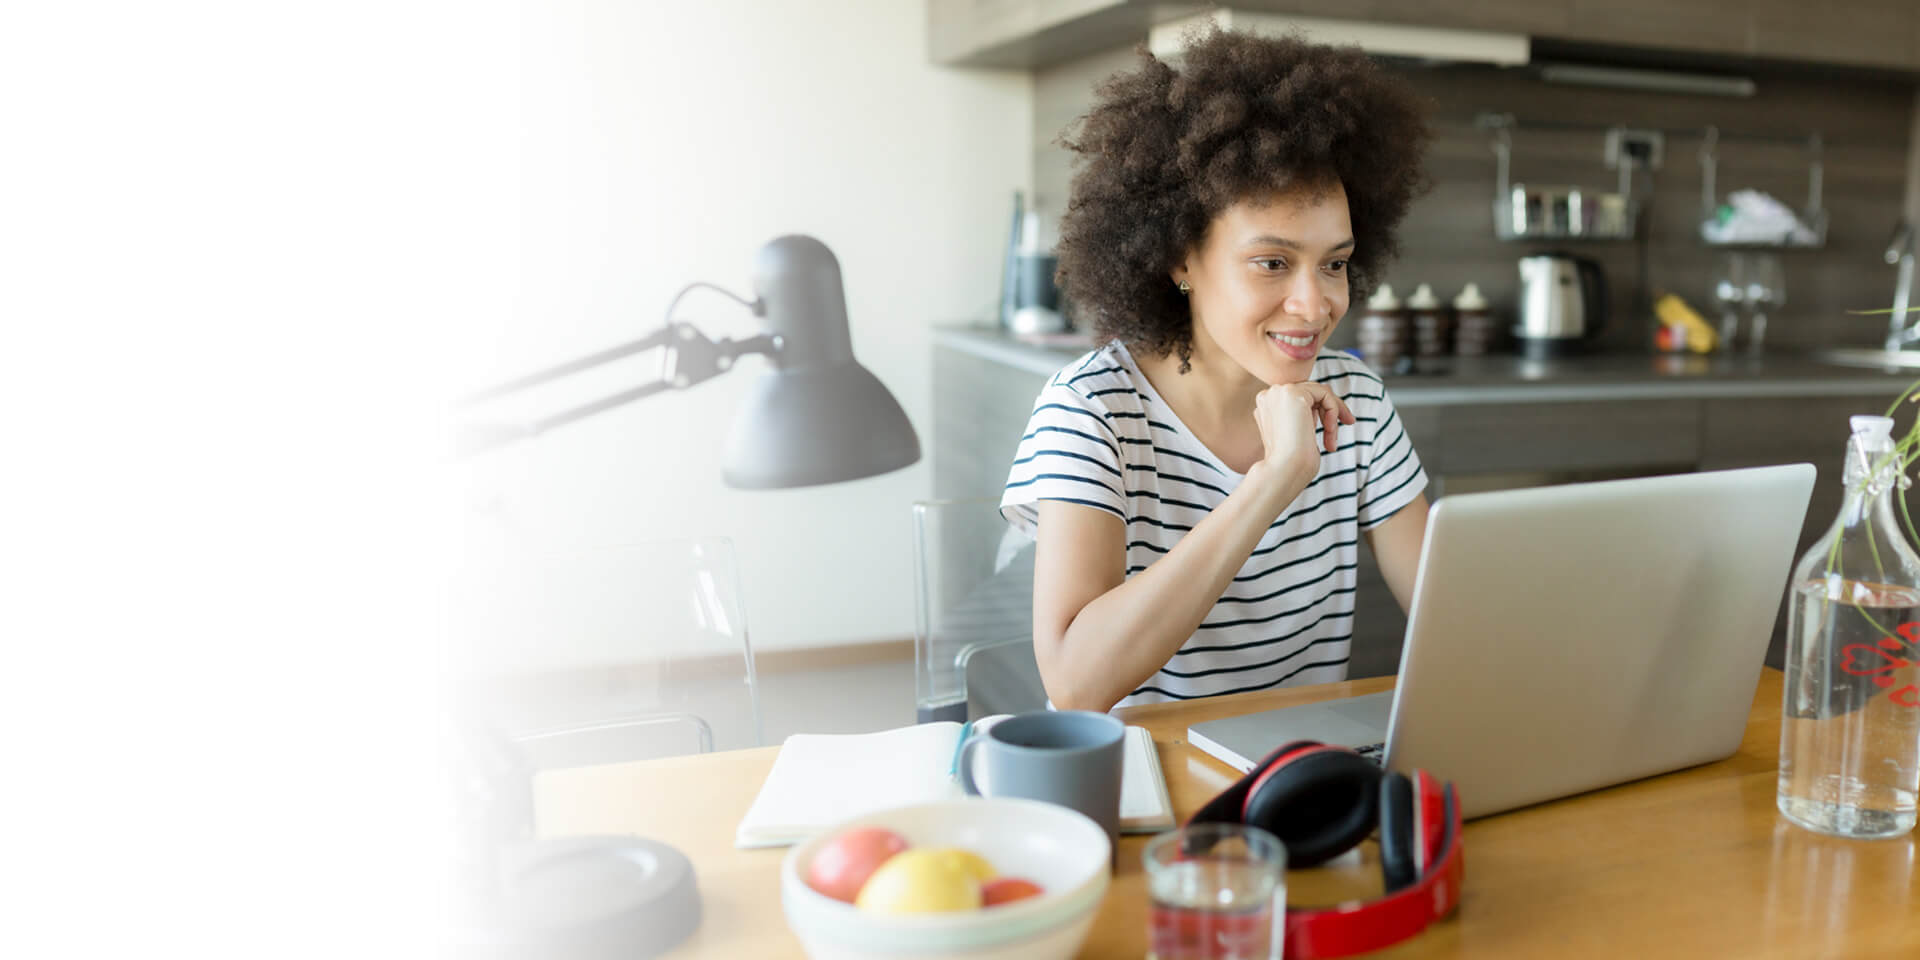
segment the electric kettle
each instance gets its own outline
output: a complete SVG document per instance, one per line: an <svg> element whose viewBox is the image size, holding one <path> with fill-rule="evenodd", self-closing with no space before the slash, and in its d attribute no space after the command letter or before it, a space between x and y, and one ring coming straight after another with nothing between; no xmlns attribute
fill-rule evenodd
<svg viewBox="0 0 1920 960"><path fill-rule="evenodd" d="M1519 259L1520 290L1517 320L1512 332L1523 353L1530 355L1552 355L1585 350L1604 326L1609 308L1604 271L1595 260L1564 253L1541 253Z"/></svg>

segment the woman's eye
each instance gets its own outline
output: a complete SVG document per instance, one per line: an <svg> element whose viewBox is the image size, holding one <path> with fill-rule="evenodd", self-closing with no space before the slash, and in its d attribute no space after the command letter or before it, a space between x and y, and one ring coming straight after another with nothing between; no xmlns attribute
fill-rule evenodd
<svg viewBox="0 0 1920 960"><path fill-rule="evenodd" d="M1350 261L1346 260L1337 260L1329 264L1329 269L1337 273L1345 273Z"/></svg>
<svg viewBox="0 0 1920 960"><path fill-rule="evenodd" d="M1284 260L1276 258L1261 258L1253 262L1262 269L1271 272L1276 272L1285 268L1286 265Z"/></svg>

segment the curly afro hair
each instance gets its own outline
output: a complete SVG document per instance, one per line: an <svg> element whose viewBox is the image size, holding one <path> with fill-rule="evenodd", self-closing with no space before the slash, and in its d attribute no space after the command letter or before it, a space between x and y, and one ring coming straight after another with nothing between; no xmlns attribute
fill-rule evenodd
<svg viewBox="0 0 1920 960"><path fill-rule="evenodd" d="M1057 283L1079 312L1092 317L1095 335L1163 356L1178 351L1184 373L1191 353L1191 311L1167 274L1203 242L1211 221L1239 201L1338 182L1345 188L1356 246L1349 263L1351 295L1358 301L1398 250L1394 232L1415 198L1430 186L1421 160L1430 136L1416 94L1355 47L1328 47L1292 37L1265 38L1213 28L1190 37L1177 69L1141 47L1139 68L1114 74L1095 88L1096 104L1059 141L1078 156L1058 245Z"/></svg>

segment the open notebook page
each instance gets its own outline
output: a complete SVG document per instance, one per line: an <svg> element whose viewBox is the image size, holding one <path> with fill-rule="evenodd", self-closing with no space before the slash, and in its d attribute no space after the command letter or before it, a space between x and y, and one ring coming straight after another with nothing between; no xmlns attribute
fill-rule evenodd
<svg viewBox="0 0 1920 960"><path fill-rule="evenodd" d="M736 846L748 847L791 844L819 829L875 810L960 797L964 793L949 775L952 751L960 730L958 723L944 722L915 725L876 733L836 735L793 735L783 745L759 793L736 832Z"/></svg>

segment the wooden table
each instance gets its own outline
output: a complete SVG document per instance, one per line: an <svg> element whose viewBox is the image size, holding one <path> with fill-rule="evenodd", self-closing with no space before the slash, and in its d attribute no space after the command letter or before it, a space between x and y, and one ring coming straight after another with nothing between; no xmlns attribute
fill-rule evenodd
<svg viewBox="0 0 1920 960"><path fill-rule="evenodd" d="M1920 957L1920 898L1916 894L1916 837L1852 842L1821 836L1788 824L1774 808L1782 675L1770 669L1763 674L1740 750L1724 761L1470 822L1465 829L1467 872L1461 912L1378 957L1571 958L1737 957L1760 958ZM770 958L803 956L781 915L778 871L785 849L736 850L732 834L771 766L777 747L546 773L535 786L542 834L639 833L672 843L694 862L706 912L700 930L673 957ZM1153 732L1177 813L1184 818L1237 776L1184 741L1191 722L1389 689L1390 677L1309 687L1131 708L1120 714ZM1144 953L1146 895L1140 857L1146 836L1122 837L1118 869L1082 958L1139 957ZM1370 843L1350 862L1289 874L1288 902L1297 905L1376 895L1380 885Z"/></svg>

